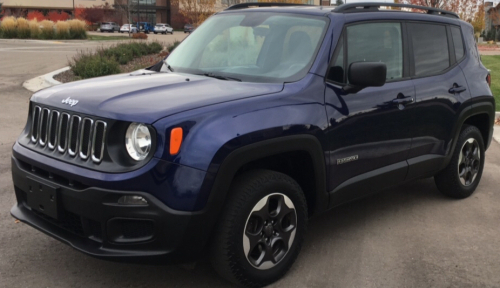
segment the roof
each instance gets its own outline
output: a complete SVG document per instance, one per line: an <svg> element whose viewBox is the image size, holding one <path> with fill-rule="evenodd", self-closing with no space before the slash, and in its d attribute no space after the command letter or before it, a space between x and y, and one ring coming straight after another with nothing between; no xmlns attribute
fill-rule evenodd
<svg viewBox="0 0 500 288"><path fill-rule="evenodd" d="M442 16L451 18L460 19L456 13L436 8L395 3L378 3L374 2L360 3L345 4L337 7L333 6L322 6L304 5L288 3L279 3L257 2L252 3L242 3L231 6L223 11L224 13L245 10L250 9L251 11L266 12L277 12L278 9L281 12L295 13L315 15L323 15L333 13L337 14L354 13L381 12L400 12L416 14L426 14L422 13L415 13L410 11L398 10L378 10L382 7L394 7L412 9L417 9L427 11L427 14L435 16Z"/></svg>

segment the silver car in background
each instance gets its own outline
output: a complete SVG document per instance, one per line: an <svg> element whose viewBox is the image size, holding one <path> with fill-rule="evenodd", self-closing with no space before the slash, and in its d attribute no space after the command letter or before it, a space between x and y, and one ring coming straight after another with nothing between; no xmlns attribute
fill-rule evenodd
<svg viewBox="0 0 500 288"><path fill-rule="evenodd" d="M173 28L168 24L159 23L155 25L154 30L154 34L158 34L158 33L162 34L166 34L168 33L173 34Z"/></svg>
<svg viewBox="0 0 500 288"><path fill-rule="evenodd" d="M137 28L135 24L126 24L122 25L119 32L122 33L136 33L138 32Z"/></svg>
<svg viewBox="0 0 500 288"><path fill-rule="evenodd" d="M109 32L113 33L116 31L120 31L120 27L117 23L113 22L102 22L100 27L100 31L101 33L105 32Z"/></svg>

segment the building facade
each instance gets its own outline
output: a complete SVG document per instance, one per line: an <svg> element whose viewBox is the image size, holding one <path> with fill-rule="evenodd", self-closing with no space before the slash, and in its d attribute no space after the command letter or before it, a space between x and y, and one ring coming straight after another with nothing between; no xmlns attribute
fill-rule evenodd
<svg viewBox="0 0 500 288"><path fill-rule="evenodd" d="M183 27L188 21L179 11L179 3L183 0L84 0L0 0L3 4L3 8L5 9L6 15L25 16L30 12L34 10L51 11L63 11L69 14L73 14L74 8L107 5L116 9L117 15L109 19L103 19L106 21L115 21L124 24L130 21L134 23L138 22L161 23L168 23L178 29ZM232 5L245 2L256 2L259 0L216 0L215 8L215 12L221 11ZM304 4L329 6L331 2L322 0L305 0Z"/></svg>

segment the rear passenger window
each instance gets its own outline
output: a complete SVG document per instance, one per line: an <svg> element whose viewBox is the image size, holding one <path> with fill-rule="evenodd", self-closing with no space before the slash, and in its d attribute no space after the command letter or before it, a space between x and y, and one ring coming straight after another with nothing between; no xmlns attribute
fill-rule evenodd
<svg viewBox="0 0 500 288"><path fill-rule="evenodd" d="M403 78L403 52L401 28L401 23L368 23L364 24L355 25L347 27L347 68L354 62L381 62L387 64L387 80L393 80Z"/></svg>
<svg viewBox="0 0 500 288"><path fill-rule="evenodd" d="M460 28L455 26L451 26L451 29L454 46L455 50L456 60L458 61L462 59L465 53L464 51L464 47L462 35L461 30Z"/></svg>
<svg viewBox="0 0 500 288"><path fill-rule="evenodd" d="M450 62L448 42L446 30L446 26L444 25L409 23L408 25L413 51L415 75L418 76L422 76L438 74L450 67Z"/></svg>

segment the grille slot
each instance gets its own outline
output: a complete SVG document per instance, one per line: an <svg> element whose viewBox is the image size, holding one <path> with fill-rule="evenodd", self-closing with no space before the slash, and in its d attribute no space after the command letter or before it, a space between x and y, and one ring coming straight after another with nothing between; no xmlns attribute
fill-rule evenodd
<svg viewBox="0 0 500 288"><path fill-rule="evenodd" d="M102 161L104 150L104 142L107 126L106 122L100 121L96 121L95 126L95 127L92 139L93 144L92 149L92 161L98 163Z"/></svg>
<svg viewBox="0 0 500 288"><path fill-rule="evenodd" d="M49 136L48 145L49 149L53 150L56 147L57 143L57 137L58 131L57 131L59 116L59 112L54 110L55 111L52 111L50 115L49 126Z"/></svg>
<svg viewBox="0 0 500 288"><path fill-rule="evenodd" d="M37 142L39 138L39 126L40 120L41 108L37 106L33 109L32 121L31 141L35 143L37 143Z"/></svg>
<svg viewBox="0 0 500 288"><path fill-rule="evenodd" d="M62 153L66 151L67 146L68 126L69 128L70 115L67 113L62 113L60 119L60 121L58 135L59 142L58 143L58 151Z"/></svg>
<svg viewBox="0 0 500 288"><path fill-rule="evenodd" d="M86 117L83 121L82 130L81 128L80 145L80 151L79 155L83 160L87 160L89 156L89 152L91 148L91 136L92 132L93 120Z"/></svg>
<svg viewBox="0 0 500 288"><path fill-rule="evenodd" d="M70 126L69 131L69 138L68 142L69 142L68 152L70 156L75 156L77 153L79 139L78 138L80 130L81 118L80 116L74 115L71 118Z"/></svg>
<svg viewBox="0 0 500 288"><path fill-rule="evenodd" d="M39 143L43 148L46 144L48 136L47 134L49 118L50 110L46 108L45 107L42 111L41 116L39 134Z"/></svg>
<svg viewBox="0 0 500 288"><path fill-rule="evenodd" d="M34 106L32 114L32 121L30 137L32 143L38 144L42 147L48 146L49 150L53 150L57 147L58 152L65 154L66 152L73 157L78 157L82 160L85 161L91 158L93 162L98 164L102 161L104 153L104 147L107 123L101 120L95 120L87 117L83 118L78 115L71 115L65 112L61 112L47 108L43 108L39 106Z"/></svg>

